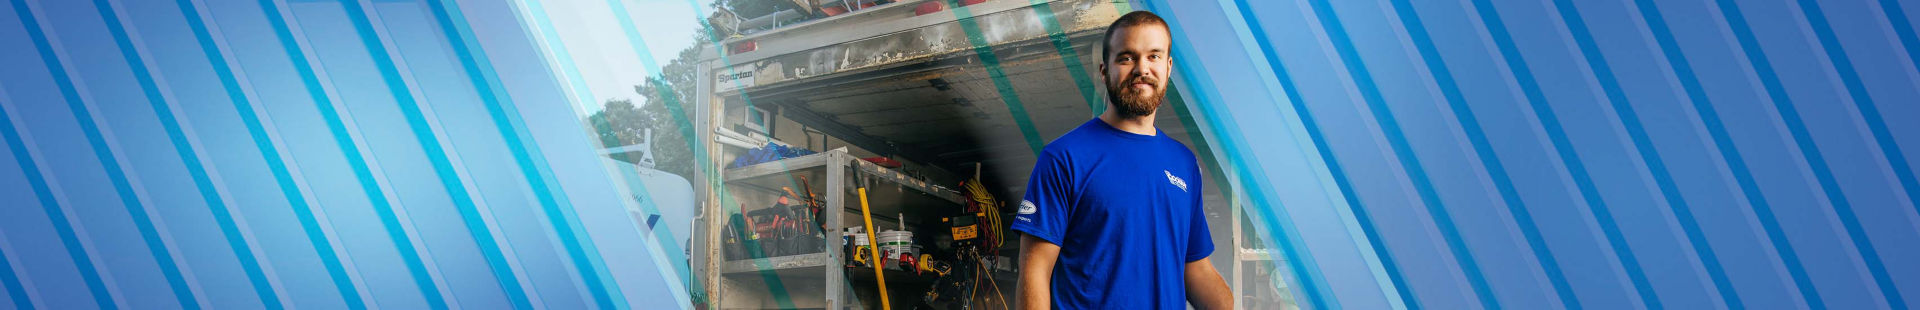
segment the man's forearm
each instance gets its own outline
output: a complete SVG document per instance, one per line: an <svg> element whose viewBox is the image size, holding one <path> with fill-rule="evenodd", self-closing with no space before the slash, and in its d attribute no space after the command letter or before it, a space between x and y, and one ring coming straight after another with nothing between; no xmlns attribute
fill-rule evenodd
<svg viewBox="0 0 1920 310"><path fill-rule="evenodd" d="M1188 302L1197 309L1210 310L1233 308L1233 296L1230 289L1208 259L1202 259L1187 264L1185 278Z"/></svg>
<svg viewBox="0 0 1920 310"><path fill-rule="evenodd" d="M1016 295L1016 309L1050 309L1051 297L1051 277L1054 263L1058 260L1059 246L1044 240L1030 236L1022 235L1021 240L1021 254L1019 276Z"/></svg>

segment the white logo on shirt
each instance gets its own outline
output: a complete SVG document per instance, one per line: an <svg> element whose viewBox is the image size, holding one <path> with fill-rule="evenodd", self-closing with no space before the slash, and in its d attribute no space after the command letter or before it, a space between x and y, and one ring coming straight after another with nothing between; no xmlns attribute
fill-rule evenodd
<svg viewBox="0 0 1920 310"><path fill-rule="evenodd" d="M1175 186L1182 190L1183 192L1187 191L1187 187L1186 182L1182 179L1173 175L1170 171L1163 170L1170 183Z"/></svg>
<svg viewBox="0 0 1920 310"><path fill-rule="evenodd" d="M1018 214L1023 214L1021 215L1029 214L1033 214L1037 212L1037 206L1033 203L1031 201L1023 200L1018 210Z"/></svg>

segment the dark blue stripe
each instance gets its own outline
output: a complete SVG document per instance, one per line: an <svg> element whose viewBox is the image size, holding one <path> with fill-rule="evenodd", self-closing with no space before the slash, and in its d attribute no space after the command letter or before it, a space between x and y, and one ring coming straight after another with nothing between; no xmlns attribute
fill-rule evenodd
<svg viewBox="0 0 1920 310"><path fill-rule="evenodd" d="M9 259L4 249L0 249L0 284L8 295L15 309L30 310L35 309L30 297L25 290L13 268L12 263ZM4 111L0 111L0 125L6 125L10 127L11 124L4 124L6 115Z"/></svg>
<svg viewBox="0 0 1920 310"><path fill-rule="evenodd" d="M1892 168L1901 182L1910 202L1920 208L1920 180L1916 180L1911 166L1885 126L1885 120L1873 104L1855 103L1861 106L1862 117L1867 120L1876 140L1880 145ZM1915 72L1920 72L1920 38L1916 38L1915 30L1897 0L1879 0L1884 13L1888 18L1911 63L1915 65Z"/></svg>
<svg viewBox="0 0 1920 310"><path fill-rule="evenodd" d="M12 154L59 238L69 257L97 305L104 309L112 309L117 308L110 293L100 277L99 273L68 220L29 150L23 141L4 105L0 105L0 138L4 138ZM33 29L29 34L36 36L35 42L39 42L38 24L28 12L23 0L12 0L11 2L26 28ZM50 66L49 70L60 76L64 75L64 70L57 66ZM52 54L45 48L36 44L44 58Z"/></svg>
<svg viewBox="0 0 1920 310"><path fill-rule="evenodd" d="M108 0L94 0L95 5L135 76L158 120L208 207L229 245L232 246L244 272L250 278L250 283L256 294L267 307L278 307L276 295L266 281L263 273L237 227L225 201L219 194L195 150L189 142L176 117L163 97L144 60L140 58L120 20ZM186 308L198 308L197 302L188 302ZM197 15L188 15L190 22L197 22ZM191 301L193 296L182 296Z"/></svg>
<svg viewBox="0 0 1920 310"><path fill-rule="evenodd" d="M1771 207L1765 198L1712 104L1693 69L1674 37L1657 6L1650 0L1634 0L1666 59L1682 86L1719 152L1719 160L1726 164L1743 194L1753 208L1767 234L1766 239L1773 245L1802 297L1810 306L1819 300L1818 294L1785 237L1785 233L1779 231L1777 220L1773 218ZM1734 297L1728 297L1728 308L1742 308L1740 300ZM1716 261L1709 250L1701 250L1702 261ZM1716 286L1727 280L1722 276L1716 280ZM1721 287L1722 292L1732 292L1732 287Z"/></svg>
<svg viewBox="0 0 1920 310"><path fill-rule="evenodd" d="M1841 207L1849 204L1796 110L1780 79L1771 65L1739 8L1734 0L1716 0L1716 5L1725 17L1736 39L1782 120L1817 181L1823 194L1836 211ZM1807 300L1811 308L1826 308L1819 300ZM1769 231L1770 235L1784 235L1776 223ZM1783 259L1792 258L1797 261L1797 255L1782 254ZM1766 211L1766 215L1757 215L1770 217L1771 210L1756 208L1756 211ZM1780 250L1784 253L1791 253L1791 247ZM1843 220L1853 218L1850 216L1840 216ZM1803 289L1810 289L1812 285L1807 285ZM1853 234L1849 229L1849 237ZM1857 247L1859 242L1853 242Z"/></svg>
<svg viewBox="0 0 1920 310"><path fill-rule="evenodd" d="M593 261L599 254L584 248L579 227L569 224L578 222L568 211L573 208L564 196L554 194L561 191L558 184L549 184L546 176L552 174L543 163L547 160L537 151L538 147L520 123L508 115L514 104L497 80L498 74L489 63L480 60L488 58L465 22L456 3L440 0L429 0L431 12L438 21L453 50L479 95L501 136L507 145L528 184L533 190L556 236L560 239L596 306L603 309L616 309L613 293L602 282L601 274L595 271Z"/></svg>
<svg viewBox="0 0 1920 310"><path fill-rule="evenodd" d="M1272 221L1268 231L1276 235L1268 239L1276 244L1285 256L1282 260L1292 272L1308 305L1315 309L1341 309L1339 301L1331 296L1324 277L1316 266L1315 258L1308 252L1284 206L1277 198L1270 198L1266 190L1272 187L1261 183L1264 178L1247 177L1240 179L1252 205L1266 206L1277 215L1271 218L1261 217ZM1230 118L1207 118L1213 123L1214 132L1222 135L1225 141L1220 144L1229 154L1244 154L1246 141L1235 128ZM1175 66L1179 76L1186 76L1199 80L1189 84L1198 90L1191 92L1202 101L1219 101L1217 90L1211 89L1212 82L1209 75L1196 72L1197 65ZM1255 160L1248 159L1234 165L1240 176L1255 176L1254 171L1263 171ZM1184 59L1190 48L1183 44L1173 44L1175 59ZM1292 92L1294 88L1282 69L1276 69L1286 92ZM1211 115L1225 115L1221 105L1198 104L1199 108L1211 110ZM1255 40L1265 41L1256 23L1249 28L1254 29ZM1244 2L1236 1L1242 15L1250 14ZM1150 1L1144 3L1148 11L1155 11L1154 2ZM1170 87L1169 95L1177 96L1179 90ZM1173 25L1179 23L1168 14L1168 22ZM1304 111L1299 116L1309 117ZM1270 60L1274 56L1267 52ZM1256 20L1247 18L1250 23ZM1279 66L1276 60L1272 65Z"/></svg>
<svg viewBox="0 0 1920 310"><path fill-rule="evenodd" d="M78 93L71 78L52 49L49 41L30 8L23 0L13 0L16 11L55 83L65 100L84 136L133 221L138 231L177 299L184 305L198 306L187 289L178 269L162 243L142 205L131 189L131 185L122 171ZM105 284L99 284L95 297L105 309L116 307L105 293ZM66 221L64 215L54 216L60 212L57 203L47 204L49 216L54 218L57 226ZM96 285L98 273L86 276L90 286ZM76 264L90 263L83 256L74 258ZM67 227L61 234L71 234L71 227ZM70 246L80 246L76 240ZM83 273L92 273L83 267ZM73 247L70 251L81 250ZM29 170L34 167L22 167Z"/></svg>
<svg viewBox="0 0 1920 310"><path fill-rule="evenodd" d="M1419 306L1392 255L1384 245L1368 213L1359 200L1337 157L1332 152L1314 117L1302 98L1295 83L1288 73L1258 19L1254 17L1248 1L1236 0L1235 3L1242 19L1246 21L1252 37L1265 53L1263 53L1290 104L1298 116L1300 122L1316 149L1317 155L1323 159L1333 180L1355 217L1360 229L1379 260L1382 268L1396 290L1397 295L1409 309L1418 309ZM1318 301L1329 297L1323 295L1331 292L1317 292L1314 285L1304 285L1308 278L1301 279L1311 301ZM1246 177L1244 181L1257 182L1258 177ZM1243 176L1257 176L1261 174L1242 173ZM1233 130L1220 130L1231 134ZM1255 189L1252 194L1261 194ZM1327 309L1319 305L1314 308Z"/></svg>
<svg viewBox="0 0 1920 310"><path fill-rule="evenodd" d="M1839 76L1875 140L1908 194L1910 203L1919 192L1916 191L1914 177L1898 147L1892 143L1890 135L1870 96L1834 34L1817 2L1809 0L1800 0L1799 4L1817 38ZM1848 233L1854 237L1854 243L1880 292L1893 309L1906 309L1906 305L1870 240L1870 236L1865 232L1850 205L1836 204L1834 208Z"/></svg>
<svg viewBox="0 0 1920 310"><path fill-rule="evenodd" d="M1487 138L1482 127L1467 102L1410 1L1396 0L1392 1L1401 21L1439 87L1451 111L1457 118L1475 153L1484 167L1536 259L1540 264L1562 306L1571 309L1581 309L1580 304L1555 257L1539 232L1538 224L1534 221Z"/></svg>
<svg viewBox="0 0 1920 310"><path fill-rule="evenodd" d="M1659 307L1659 302L1630 247L1625 241L1621 231L1604 202L1583 163L1578 156L1553 110L1493 5L1489 0L1474 0L1473 4L1519 86L1557 154L1576 186L1582 199L1587 203L1606 240L1620 262L1636 292L1641 296L1641 302L1649 307Z"/></svg>
<svg viewBox="0 0 1920 310"><path fill-rule="evenodd" d="M285 173L286 167L277 163L277 156L253 112L248 99L226 61L225 57L213 40L200 13L191 0L176 0L186 22L225 90L235 105L255 143L269 159L270 166L289 201L304 200L291 180L278 178ZM240 230L228 204L211 204L210 208L221 231L227 238L245 274L266 309L283 309L284 307L249 243L245 239L245 233Z"/></svg>
<svg viewBox="0 0 1920 310"><path fill-rule="evenodd" d="M517 309L529 309L533 307L505 255L502 245L498 243L484 221L485 215L478 210L473 199L460 179L445 150L429 125L421 109L423 103L417 102L403 79L386 47L377 36L365 10L358 1L347 0L341 2L368 52L382 76L414 135L431 164L445 189L463 218L469 232L488 262L499 285L504 291L511 306ZM437 289L433 288L429 278L425 278L423 270L416 271L416 281L429 296L437 295ZM430 302L436 297L429 297Z"/></svg>
<svg viewBox="0 0 1920 310"><path fill-rule="evenodd" d="M1698 220L1693 216L1689 205L1685 200L1646 131L1632 105L1628 100L1609 64L1577 9L1570 0L1555 0L1555 5L1587 63L1598 81L1607 100L1627 132L1636 152L1645 164L1662 196L1674 213L1686 239L1694 250L1725 305L1730 308L1739 309L1743 307L1715 254L1698 225ZM1659 309L1663 306L1649 304L1650 308Z"/></svg>
<svg viewBox="0 0 1920 310"><path fill-rule="evenodd" d="M1397 123L1354 45L1327 0L1311 0L1311 6L1346 66L1362 96L1387 139L1394 153L1428 211L1432 216L1454 259L1459 265L1482 306L1489 309L1497 309L1501 306L1492 291L1444 205L1406 139L1402 129Z"/></svg>
<svg viewBox="0 0 1920 310"><path fill-rule="evenodd" d="M382 191L375 182L365 161L326 94L312 66L299 46L280 10L274 0L259 0L260 4L270 25L288 54L289 58L335 140L373 206L392 237L404 258L413 257L407 260L411 271L418 260L416 256L411 256L411 242L399 231L390 206ZM340 257L326 237L311 208L304 200L297 200L290 196L297 217L322 260L324 267L332 278L340 295L350 309L363 309L367 307L365 300L358 293L355 285L340 261ZM285 165L275 156L265 156L272 166ZM284 186L291 178L276 170L276 178L281 178ZM256 133L255 141L265 141L263 137ZM244 114L252 114L246 109L240 109Z"/></svg>

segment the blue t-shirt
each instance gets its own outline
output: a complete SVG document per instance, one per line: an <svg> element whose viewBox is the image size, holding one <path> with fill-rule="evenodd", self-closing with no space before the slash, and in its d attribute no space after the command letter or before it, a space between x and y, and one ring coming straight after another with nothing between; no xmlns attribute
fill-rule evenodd
<svg viewBox="0 0 1920 310"><path fill-rule="evenodd" d="M1205 258L1214 250L1202 208L1201 181L1195 156L1186 146L1162 134L1142 135L1122 131L1096 118L1048 144L1040 155L1011 228L1062 247L1051 277L1052 304L1059 309L1185 309L1184 264Z"/></svg>

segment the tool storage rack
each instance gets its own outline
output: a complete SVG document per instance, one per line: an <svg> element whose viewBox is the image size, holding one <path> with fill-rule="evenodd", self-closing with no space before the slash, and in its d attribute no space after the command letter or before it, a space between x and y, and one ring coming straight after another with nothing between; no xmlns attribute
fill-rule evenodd
<svg viewBox="0 0 1920 310"><path fill-rule="evenodd" d="M841 149L810 155L727 169L723 173L726 190L722 195L733 195L736 208L746 196L775 197L785 192L780 188L788 187L797 192L803 191L801 176L809 183L815 196L823 196L826 241L823 247L814 252L767 257L739 259L718 255L725 260L720 265L722 280L775 280L787 289L808 290L808 286L824 288L824 301L819 302L826 309L845 309L855 297L850 289L840 233L844 228L859 225L861 213L856 188L867 187L869 204L876 226L883 228L897 227L903 220L907 226L938 224L939 211L953 212L965 204L960 193L857 158ZM713 299L719 307L727 309L767 307L764 302L742 305L726 301L767 300L776 297L755 295L788 294L768 287L768 289L721 289L721 295ZM794 294L792 302L797 307L813 304L813 297ZM721 238L712 238L707 248L716 249L725 247ZM710 217L706 220L724 220L733 215Z"/></svg>

